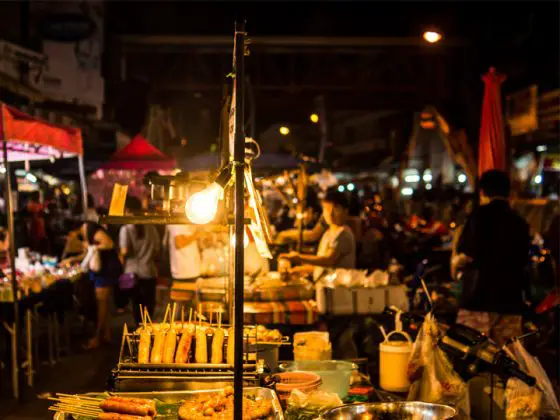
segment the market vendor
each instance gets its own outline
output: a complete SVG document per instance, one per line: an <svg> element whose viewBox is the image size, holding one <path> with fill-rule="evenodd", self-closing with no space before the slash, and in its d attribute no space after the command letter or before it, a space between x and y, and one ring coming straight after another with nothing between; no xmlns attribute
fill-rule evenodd
<svg viewBox="0 0 560 420"><path fill-rule="evenodd" d="M328 225L323 216L321 216L311 229L304 228L303 233L303 241L306 243L313 243L319 241L322 236L328 228ZM294 229L290 229L280 232L276 238L275 243L281 244L298 241L299 235L299 229L295 228ZM313 211L311 208L309 211ZM304 218L306 216L304 213Z"/></svg>
<svg viewBox="0 0 560 420"><path fill-rule="evenodd" d="M321 238L317 255L302 254L297 252L293 252L286 254L281 254L278 259L287 259L293 264L302 264L290 269L291 274L312 274L315 281L319 279L326 268L345 268L350 269L355 268L356 260L356 243L354 235L352 231L345 223L348 212L349 204L345 195L335 190L327 192L322 203L323 214L323 218L328 227Z"/></svg>

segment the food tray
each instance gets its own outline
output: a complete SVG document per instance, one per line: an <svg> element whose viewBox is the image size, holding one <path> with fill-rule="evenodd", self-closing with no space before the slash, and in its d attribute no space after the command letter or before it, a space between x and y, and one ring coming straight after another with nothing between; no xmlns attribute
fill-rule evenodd
<svg viewBox="0 0 560 420"><path fill-rule="evenodd" d="M217 392L216 390L205 390L203 391L173 391L151 392L121 392L109 393L112 395L134 398L157 399L163 402L172 403L191 399L201 395L213 394ZM279 401L275 392L268 388L256 387L244 388L244 395L249 396L257 396L265 399L271 401L274 414L268 419L273 420L284 420L283 412ZM54 415L54 420L72 420L73 416L62 412L56 412ZM101 393L86 393L85 396L95 397ZM163 418L170 418L164 416Z"/></svg>

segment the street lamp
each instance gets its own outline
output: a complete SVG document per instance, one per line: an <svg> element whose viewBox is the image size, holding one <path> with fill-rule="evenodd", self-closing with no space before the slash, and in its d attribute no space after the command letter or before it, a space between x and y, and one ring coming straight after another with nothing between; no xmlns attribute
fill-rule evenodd
<svg viewBox="0 0 560 420"><path fill-rule="evenodd" d="M314 113L310 115L310 119L312 123L318 123L319 121L319 115L315 113Z"/></svg>
<svg viewBox="0 0 560 420"><path fill-rule="evenodd" d="M279 129L280 134L284 135L285 136L289 134L290 133L290 129L286 126L281 126Z"/></svg>
<svg viewBox="0 0 560 420"><path fill-rule="evenodd" d="M423 39L427 42L433 44L439 42L442 38L442 34L436 31L425 31L423 34Z"/></svg>

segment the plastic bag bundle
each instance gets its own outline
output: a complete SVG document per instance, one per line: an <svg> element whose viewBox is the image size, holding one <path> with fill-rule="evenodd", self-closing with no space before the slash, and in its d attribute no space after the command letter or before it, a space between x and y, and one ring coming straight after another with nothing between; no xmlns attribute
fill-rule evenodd
<svg viewBox="0 0 560 420"><path fill-rule="evenodd" d="M458 410L460 418L470 419L470 408L468 386L454 370L452 365L444 352L437 345L440 333L437 323L432 314L428 314L419 332L413 347L408 366L408 376L411 384L407 400L449 405L454 407Z"/></svg>
<svg viewBox="0 0 560 420"><path fill-rule="evenodd" d="M505 394L506 414L506 418L545 418L556 419L560 417L560 407L553 387L539 361L529 353L519 341L516 341L509 346L510 354L519 364L521 368L530 375L536 377L536 387L530 387L521 381L515 378L508 380Z"/></svg>
<svg viewBox="0 0 560 420"><path fill-rule="evenodd" d="M298 420L314 420L320 417L322 414L331 409L342 405L343 403L338 394L321 391L314 391L310 393L305 393L295 388L292 392L288 400L286 412L287 418Z"/></svg>
<svg viewBox="0 0 560 420"><path fill-rule="evenodd" d="M324 276L324 281L325 285L332 287L339 286L351 287L360 286L366 283L367 275L367 270L341 269L337 269L330 272Z"/></svg>

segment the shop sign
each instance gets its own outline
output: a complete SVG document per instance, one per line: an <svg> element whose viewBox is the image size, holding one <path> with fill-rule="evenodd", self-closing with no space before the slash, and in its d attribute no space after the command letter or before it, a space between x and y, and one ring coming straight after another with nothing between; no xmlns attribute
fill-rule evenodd
<svg viewBox="0 0 560 420"><path fill-rule="evenodd" d="M80 13L66 13L48 16L42 23L41 27L43 35L45 39L60 42L69 43L80 42L90 37L95 29L95 23L87 16Z"/></svg>

